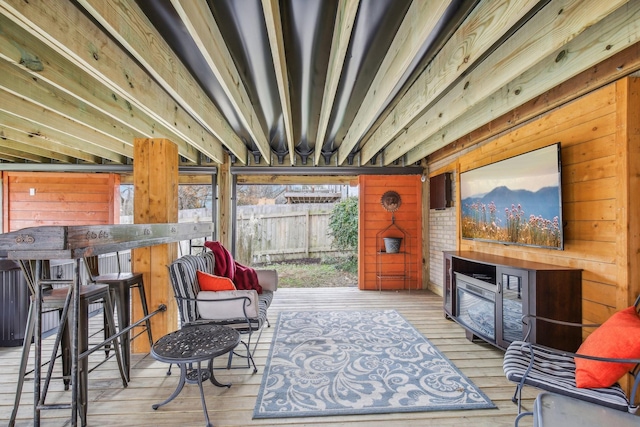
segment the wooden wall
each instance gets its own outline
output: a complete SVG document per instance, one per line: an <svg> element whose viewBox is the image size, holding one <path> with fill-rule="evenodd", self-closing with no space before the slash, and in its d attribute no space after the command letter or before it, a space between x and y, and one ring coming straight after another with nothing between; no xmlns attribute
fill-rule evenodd
<svg viewBox="0 0 640 427"><path fill-rule="evenodd" d="M359 177L360 195L359 218L359 246L358 250L359 266L359 288L365 290L378 290L378 284L376 274L376 262L380 260L385 263L385 271L403 272L403 255L387 255L383 261L376 255L381 248L377 242L376 235L391 224L392 214L384 209L381 204L381 197L386 191L395 190L401 197L401 205L395 213L395 223L408 233L412 238L409 245L404 241L400 251L410 250L411 275L410 280L396 279L386 279L381 282L381 289L422 289L422 183L419 176L388 176L367 175Z"/></svg>
<svg viewBox="0 0 640 427"><path fill-rule="evenodd" d="M557 142L561 142L563 211L565 246L563 251L502 245L461 239L458 208L456 232L458 248L583 269L583 317L586 322L601 323L614 312L630 305L640 291L638 268L640 242L638 217L640 201L637 193L640 165L640 137L638 117L640 113L640 81L636 78L624 78L573 101L507 133L485 142L478 141L478 147L429 173L435 175L444 171L453 171L458 182L458 173ZM460 193L457 189L456 206L460 207Z"/></svg>
<svg viewBox="0 0 640 427"><path fill-rule="evenodd" d="M3 232L9 232L24 228L45 225L90 225L119 223L119 186L120 180L117 174L69 173L3 172Z"/></svg>

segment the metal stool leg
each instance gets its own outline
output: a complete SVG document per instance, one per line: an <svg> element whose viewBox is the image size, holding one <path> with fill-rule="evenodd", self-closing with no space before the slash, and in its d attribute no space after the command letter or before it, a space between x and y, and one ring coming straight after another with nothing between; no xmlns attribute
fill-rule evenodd
<svg viewBox="0 0 640 427"><path fill-rule="evenodd" d="M148 316L149 313L144 286L143 279L136 285L139 291L140 298L144 316ZM151 324L150 319L147 319L145 323L150 346L153 346L153 340L152 335Z"/></svg>
<svg viewBox="0 0 640 427"><path fill-rule="evenodd" d="M34 331L34 311L35 307L33 303L31 303L29 309L27 320L27 323L23 345L21 361L18 376L19 374L13 410L9 422L9 427L13 427L15 424L24 382L24 378L26 374L26 369Z"/></svg>

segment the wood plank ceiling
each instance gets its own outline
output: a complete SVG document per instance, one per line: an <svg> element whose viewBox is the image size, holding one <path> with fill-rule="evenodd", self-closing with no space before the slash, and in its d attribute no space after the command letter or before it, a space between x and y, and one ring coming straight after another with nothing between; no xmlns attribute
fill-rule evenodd
<svg viewBox="0 0 640 427"><path fill-rule="evenodd" d="M428 155L637 42L640 2L615 0L189 0L0 0L0 161L10 164L39 165L131 165L134 138L161 137L176 142L183 164L203 166L223 163L227 153L234 166L316 168L320 174L333 168L412 166Z"/></svg>

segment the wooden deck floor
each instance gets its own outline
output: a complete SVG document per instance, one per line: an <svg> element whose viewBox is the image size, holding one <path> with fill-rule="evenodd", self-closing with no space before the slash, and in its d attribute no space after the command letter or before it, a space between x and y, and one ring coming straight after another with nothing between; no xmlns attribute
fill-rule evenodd
<svg viewBox="0 0 640 427"><path fill-rule="evenodd" d="M318 289L279 289L268 314L273 325L280 311L372 309L396 309L447 356L451 361L492 399L498 409L407 413L257 420L251 419L272 335L272 328L265 328L256 356L259 372L252 375L249 369L220 370L215 373L219 380L233 382L231 389L222 389L206 383L207 402L210 418L215 426L308 426L313 425L385 427L404 426L448 426L471 425L475 427L513 426L518 408L510 401L515 387L505 379L502 368L503 352L487 344L469 342L460 326L443 317L442 298L428 291L392 292L360 291L356 288L322 288ZM112 425L127 426L196 426L205 425L197 386L187 384L181 394L171 403L155 411L150 406L169 397L178 382L177 370L171 377L166 375L167 365L154 360L148 355L133 355L132 382L124 389L118 379L115 362L111 360L90 374L89 425L96 426ZM13 406L17 376L20 348L0 348L0 425L6 425ZM17 426L32 426L32 382L27 382L22 397ZM69 410L49 410L42 413L42 425L57 426L69 425ZM47 402L67 401L69 393L62 391L61 381L55 381ZM530 408L537 393L535 389L527 388L525 407ZM527 417L519 425L532 426L531 417Z"/></svg>

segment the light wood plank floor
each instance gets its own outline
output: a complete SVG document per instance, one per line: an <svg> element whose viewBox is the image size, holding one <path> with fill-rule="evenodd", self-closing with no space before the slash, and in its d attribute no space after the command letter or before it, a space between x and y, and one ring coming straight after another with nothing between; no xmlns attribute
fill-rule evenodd
<svg viewBox="0 0 640 427"><path fill-rule="evenodd" d="M442 298L428 291L394 292L362 291L352 288L279 289L268 314L273 326L280 311L395 309L399 312L447 356L451 361L492 399L498 409L343 416L252 420L253 410L267 356L273 328L265 328L256 356L259 372L253 375L249 369L217 370L216 375L221 382L231 381L234 385L229 389L218 388L209 383L205 384L210 418L215 426L308 426L313 425L385 427L404 426L448 426L471 425L475 427L512 426L518 410L511 400L515 387L505 379L502 368L503 352L487 344L467 341L462 327L443 317ZM127 426L204 426L204 420L197 386L188 384L174 401L155 411L150 407L170 396L178 381L178 370L171 376L166 375L168 365L155 361L150 355L133 355L132 380L127 388L123 388L119 380L114 359L90 373L89 425L96 426L112 425ZM0 424L6 425L13 406L20 352L20 348L0 348ZM32 426L33 382L27 382L22 396L17 426ZM48 410L42 412L42 425L57 426L69 425L69 410ZM70 393L62 391L61 381L55 381L46 402L66 402ZM530 408L538 391L527 387L525 407ZM532 426L531 417L526 417L519 425ZM95 316L93 323L101 324L101 316Z"/></svg>

